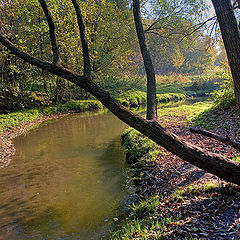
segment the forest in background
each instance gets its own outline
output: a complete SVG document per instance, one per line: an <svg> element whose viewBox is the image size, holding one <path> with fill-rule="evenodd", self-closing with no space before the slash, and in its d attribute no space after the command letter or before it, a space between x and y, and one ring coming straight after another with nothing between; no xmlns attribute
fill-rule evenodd
<svg viewBox="0 0 240 240"><path fill-rule="evenodd" d="M206 14L207 7L203 1L156 1L152 0L142 6L145 33L157 76L157 93L179 93L191 96L202 96L213 91L218 88L220 83L229 78L225 49L216 43L218 31L209 35L216 26L215 18L206 22ZM104 87L116 97L120 97L138 91L146 92L146 81L144 68L137 40L130 2L125 0L111 1L101 1L92 0L88 1L80 1L87 30L86 34L88 39L92 72L92 76L95 82ZM27 63L13 55L1 45L0 49L1 53L0 110L3 113L19 110L63 103L73 100L94 99L91 95L79 87L57 76L52 75ZM49 29L48 25L38 1L23 0L19 1L1 1L1 29L11 41L23 50L41 59L50 61L52 57L51 50L51 44L48 34ZM56 30L63 66L70 68L81 75L83 67L82 48L76 19L71 2L65 0L61 0L60 4L53 0L49 0L48 5L56 24Z"/></svg>

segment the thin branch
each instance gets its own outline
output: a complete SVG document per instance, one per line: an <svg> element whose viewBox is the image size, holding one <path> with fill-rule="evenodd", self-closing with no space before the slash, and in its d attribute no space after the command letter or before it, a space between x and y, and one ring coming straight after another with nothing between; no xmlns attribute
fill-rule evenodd
<svg viewBox="0 0 240 240"><path fill-rule="evenodd" d="M0 42L12 52L30 64L37 66L54 74L70 81L85 89L99 100L114 114L120 119L145 135L174 154L194 165L214 174L219 177L236 184L240 185L239 170L240 172L240 163L231 160L218 154L211 153L189 143L183 141L174 134L169 132L161 126L158 122L146 120L124 107L119 103L106 91L91 80L91 78L81 76L68 70L64 67L48 63L35 58L24 52L15 46L8 40L4 37L0 35Z"/></svg>
<svg viewBox="0 0 240 240"><path fill-rule="evenodd" d="M177 14L180 13L180 9L178 12L174 13L174 11L171 12L171 13L164 17L158 19L153 22L144 32L147 33L149 31L154 29L151 28L159 22L170 17L172 14Z"/></svg>
<svg viewBox="0 0 240 240"><path fill-rule="evenodd" d="M58 65L60 65L61 61L60 56L59 45L58 47L57 40L55 30L55 26L53 20L49 11L46 3L45 0L39 0L39 2L43 10L47 20L49 28L49 31L52 48L53 54L53 64Z"/></svg>
<svg viewBox="0 0 240 240"><path fill-rule="evenodd" d="M189 33L185 34L185 36L179 41L182 42L186 37L190 36L201 28L205 25L210 21L211 21L217 17L215 16L212 17L203 22L194 29ZM192 26L191 28L193 28Z"/></svg>
<svg viewBox="0 0 240 240"><path fill-rule="evenodd" d="M214 23L210 32L210 35L211 37L214 30L216 23L217 25L217 19Z"/></svg>
<svg viewBox="0 0 240 240"><path fill-rule="evenodd" d="M80 7L77 1L78 0L72 0L73 5L77 16L77 20L79 28L80 35L82 46L83 51L84 69L84 75L90 77L91 73L91 67L89 53L88 45L86 36L85 31L85 27Z"/></svg>
<svg viewBox="0 0 240 240"><path fill-rule="evenodd" d="M228 137L224 137L213 133L208 131L196 128L191 127L190 130L191 132L203 135L217 140L228 145L229 145L238 150L240 150L240 143L238 142L233 141Z"/></svg>

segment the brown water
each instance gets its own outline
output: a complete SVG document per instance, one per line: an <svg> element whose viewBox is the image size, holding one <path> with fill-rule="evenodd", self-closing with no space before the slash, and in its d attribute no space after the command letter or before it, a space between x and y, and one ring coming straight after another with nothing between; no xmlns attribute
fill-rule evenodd
<svg viewBox="0 0 240 240"><path fill-rule="evenodd" d="M113 218L121 214L124 200L128 195L123 186L125 181L124 173L125 161L125 156L120 141L120 136L124 128L124 124L110 113L95 114L89 113L84 113L70 116L44 123L24 136L16 138L14 142L17 151L8 167L0 170L0 240L57 239L105 239L114 222Z"/></svg>

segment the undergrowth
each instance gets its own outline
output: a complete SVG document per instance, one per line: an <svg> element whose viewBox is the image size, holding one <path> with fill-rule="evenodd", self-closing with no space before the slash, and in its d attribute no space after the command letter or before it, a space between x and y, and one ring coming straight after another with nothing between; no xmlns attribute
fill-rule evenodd
<svg viewBox="0 0 240 240"><path fill-rule="evenodd" d="M122 93L116 97L119 102L125 106L131 106L136 107L141 105L145 105L147 102L147 96L146 92L138 91L127 91L123 93ZM180 93L166 93L162 94L157 94L157 102L160 103L166 103L172 101L176 102L179 101L186 99L186 97L184 94Z"/></svg>
<svg viewBox="0 0 240 240"><path fill-rule="evenodd" d="M40 117L40 115L48 115L65 112L72 111L76 112L80 112L89 110L98 109L102 108L102 104L98 101L94 100L90 100L86 101L87 100L73 101L73 100L63 104L61 104L53 106L41 108L39 109L25 110L8 114L1 114L0 117L0 131L7 129L11 129L17 126L22 125L28 122L30 122Z"/></svg>

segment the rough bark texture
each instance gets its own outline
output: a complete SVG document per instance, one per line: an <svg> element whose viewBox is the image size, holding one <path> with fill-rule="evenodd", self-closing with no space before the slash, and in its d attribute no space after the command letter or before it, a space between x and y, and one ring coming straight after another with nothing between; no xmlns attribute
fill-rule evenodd
<svg viewBox="0 0 240 240"><path fill-rule="evenodd" d="M2 35L0 35L0 42L14 54L30 64L31 64L58 76L68 80L84 89L95 97L114 114L120 119L129 125L145 135L174 154L178 156L184 160L225 180L240 185L240 163L231 160L220 155L209 152L181 140L174 134L164 129L160 124L155 121L146 120L140 116L132 112L123 106L109 94L109 93L92 81L91 77L87 76L82 76L71 71L58 64L45 62L32 56L16 47L15 45Z"/></svg>
<svg viewBox="0 0 240 240"><path fill-rule="evenodd" d="M49 11L46 4L45 0L39 0L39 2L43 10L45 15L48 22L50 38L52 47L53 55L53 64L60 64L61 61L60 58L59 45L58 47L55 31L55 26L53 20Z"/></svg>
<svg viewBox="0 0 240 240"><path fill-rule="evenodd" d="M155 121L146 120L140 116L132 112L123 106L107 92L92 81L89 77L81 76L61 66L54 65L35 58L17 48L9 41L4 37L0 35L0 42L15 54L27 62L72 82L84 89L90 93L103 103L108 109L120 119L129 125L142 133L154 141L182 159L227 181L240 185L240 164L236 162L217 154L211 153L191 144L182 141L175 135L167 131L159 124Z"/></svg>
<svg viewBox="0 0 240 240"><path fill-rule="evenodd" d="M140 7L139 0L133 0L133 9L135 24L139 42L140 47L143 59L147 77L147 119L150 120L156 119L157 115L157 111L156 92L156 82L154 69L150 54L148 49L146 43L143 27L141 19Z"/></svg>
<svg viewBox="0 0 240 240"><path fill-rule="evenodd" d="M191 132L203 135L217 140L228 145L233 147L234 148L238 150L240 150L240 143L238 142L233 141L228 137L224 137L213 133L208 131L197 128L195 128L191 127L190 130Z"/></svg>
<svg viewBox="0 0 240 240"><path fill-rule="evenodd" d="M77 1L76 0L72 0L73 6L74 6L77 17L77 20L79 28L81 41L83 51L84 69L84 75L90 77L91 71L91 67L89 54L88 45L85 32L85 26L83 21L83 17L82 16L80 7Z"/></svg>
<svg viewBox="0 0 240 240"><path fill-rule="evenodd" d="M240 67L239 69L240 63L240 34L236 18L235 17L232 6L230 0L212 0L213 5L215 10L220 27L223 40L226 51L234 82L234 87L236 100L239 107L240 109Z"/></svg>

